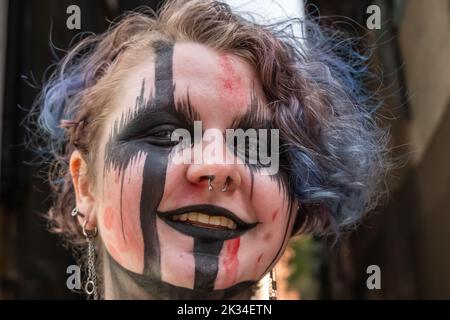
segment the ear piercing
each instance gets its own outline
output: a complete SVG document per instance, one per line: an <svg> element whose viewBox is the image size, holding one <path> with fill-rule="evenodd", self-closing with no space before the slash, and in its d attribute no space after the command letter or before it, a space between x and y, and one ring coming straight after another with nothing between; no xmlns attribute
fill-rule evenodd
<svg viewBox="0 0 450 320"><path fill-rule="evenodd" d="M95 248L94 244L94 240L97 234L97 226L92 230L86 230L87 219L83 224L83 234L85 237L88 245L87 252L88 256L87 260L88 274L87 281L85 285L85 292L95 300L98 300L97 283L97 278L95 262L96 258Z"/></svg>
<svg viewBox="0 0 450 320"><path fill-rule="evenodd" d="M75 207L71 212L71 216L74 217L78 215L84 218L85 216L85 215L81 213L77 207Z"/></svg>
<svg viewBox="0 0 450 320"><path fill-rule="evenodd" d="M96 301L99 297L97 290L97 280L96 267L95 263L96 259L95 247L94 242L98 232L97 227L91 230L86 230L87 222L89 222L85 219L82 226L82 232L86 240L87 244L87 268L88 274L87 281L84 288L85 292ZM85 218L85 215L81 213L76 206L71 212L71 216L74 217L78 215Z"/></svg>

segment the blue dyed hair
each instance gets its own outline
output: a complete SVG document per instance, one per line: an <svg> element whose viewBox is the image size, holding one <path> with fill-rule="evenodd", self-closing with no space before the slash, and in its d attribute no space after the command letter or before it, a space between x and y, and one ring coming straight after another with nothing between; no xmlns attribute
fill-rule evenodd
<svg viewBox="0 0 450 320"><path fill-rule="evenodd" d="M76 45L57 66L37 101L40 130L44 135L48 153L58 165L51 179L55 185L56 200L49 217L58 233L63 233L73 241L82 238L74 219L67 219L74 204L72 185L68 168L69 155L76 147L88 158L94 154L95 131L100 122L98 115L105 106L92 104L91 94L108 96L111 92L98 87L98 82L114 72L118 56L125 52L137 52L151 49L150 43L156 39L193 41L240 56L254 66L273 111L274 126L280 130L281 148L281 168L286 174L290 200L298 200L300 207L295 230L337 234L342 227L353 225L367 212L374 208L383 192L383 183L388 166L388 133L378 125L374 115L379 103L371 92L366 90L367 80L374 79L368 69L368 56L354 50L354 38L348 38L335 30L326 30L311 18L266 26L262 26L233 13L226 4L213 1L186 0L167 1L158 17L142 13L130 13L104 34L89 36ZM301 37L295 36L288 28L298 23L304 32Z"/></svg>
<svg viewBox="0 0 450 320"><path fill-rule="evenodd" d="M303 35L300 39L285 31L277 32L277 37L284 42L291 57L282 66L287 69L291 79L277 87L283 99L276 101L275 123L281 132L283 148L282 152L286 154L285 170L289 172L289 183L291 194L300 202L300 209L294 232L298 231L339 235L340 231L356 225L364 215L375 208L386 193L385 182L386 175L391 166L389 155L389 137L388 130L381 127L375 116L382 103L375 92L368 90L369 85L379 85L380 79L368 69L371 53L370 48L366 47L365 53L355 50L355 45L361 45L362 39L352 38L336 30L320 27L318 19L306 19L299 22L303 30Z"/></svg>

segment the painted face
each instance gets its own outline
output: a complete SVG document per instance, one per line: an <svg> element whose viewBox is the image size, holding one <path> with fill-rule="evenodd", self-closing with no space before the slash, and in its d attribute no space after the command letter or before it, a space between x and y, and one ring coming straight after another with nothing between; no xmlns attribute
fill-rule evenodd
<svg viewBox="0 0 450 320"><path fill-rule="evenodd" d="M232 164L214 163L175 163L174 156L182 150L169 137L175 129L182 128L191 132L195 121L201 121L203 130L215 128L223 132L230 128L270 128L270 116L260 84L251 66L237 56L219 53L200 44L159 42L154 45L154 54L122 79L123 85L115 94L115 104L104 123L96 165L104 175L98 178L96 205L100 234L106 249L106 297L133 298L181 298L218 299L235 297L249 288L267 272L281 256L287 243L295 216L286 188L286 178L281 170L277 175L263 175L261 167L240 162Z"/></svg>

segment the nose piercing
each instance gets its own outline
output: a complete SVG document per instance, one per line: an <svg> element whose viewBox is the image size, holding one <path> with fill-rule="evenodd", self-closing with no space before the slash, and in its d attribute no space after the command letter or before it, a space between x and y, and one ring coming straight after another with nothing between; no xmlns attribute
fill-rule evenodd
<svg viewBox="0 0 450 320"><path fill-rule="evenodd" d="M228 175L225 181L224 185L221 190L222 192L226 192L228 187L229 180L231 180L231 179Z"/></svg>
<svg viewBox="0 0 450 320"><path fill-rule="evenodd" d="M214 180L215 176L213 175L209 175L208 178L208 190L210 191L214 190L213 189L211 182Z"/></svg>

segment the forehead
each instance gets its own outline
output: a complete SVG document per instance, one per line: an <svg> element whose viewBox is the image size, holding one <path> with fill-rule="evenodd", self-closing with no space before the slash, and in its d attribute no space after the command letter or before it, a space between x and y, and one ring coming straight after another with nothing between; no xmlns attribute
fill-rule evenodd
<svg viewBox="0 0 450 320"><path fill-rule="evenodd" d="M253 88L259 86L258 80L251 65L240 58L232 54L220 53L200 44L186 43L175 44L174 53L174 78L176 82L176 91L182 93L188 87L200 95L205 97L212 98L212 104L217 105L225 105L231 111L236 111L245 109L253 92Z"/></svg>
<svg viewBox="0 0 450 320"><path fill-rule="evenodd" d="M145 96L150 95L155 92L155 60L164 59L171 62L170 67L158 68L159 73L156 77L158 82L169 78L171 73L174 86L174 99L185 99L188 94L190 102L202 119L208 118L212 121L225 121L226 116L237 116L245 113L248 109L253 95L255 95L261 104L267 104L259 80L253 67L243 59L235 55L219 52L204 45L190 42L174 43L173 49L166 52L158 52L159 55L167 55L163 58L156 57L154 53L127 74L121 79L122 83L116 97L118 107L113 112L118 115L127 109L133 107L136 97L140 95L142 82L145 81ZM164 76L165 69L168 70Z"/></svg>

